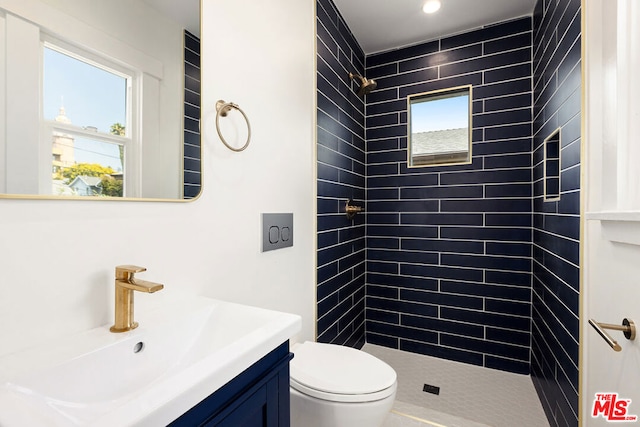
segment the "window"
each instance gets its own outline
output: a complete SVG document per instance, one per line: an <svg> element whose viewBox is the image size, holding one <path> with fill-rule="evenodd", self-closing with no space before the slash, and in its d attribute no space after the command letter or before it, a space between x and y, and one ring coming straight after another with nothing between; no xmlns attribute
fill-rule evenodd
<svg viewBox="0 0 640 427"><path fill-rule="evenodd" d="M131 113L132 74L89 53L45 41L43 45L43 91L42 95L44 140L51 143L53 195L98 195L120 197L124 196L124 182L128 151L132 144Z"/></svg>
<svg viewBox="0 0 640 427"><path fill-rule="evenodd" d="M472 96L471 85L408 96L409 114L409 124L408 167L432 166L452 164L462 164L471 162L471 106Z"/></svg>

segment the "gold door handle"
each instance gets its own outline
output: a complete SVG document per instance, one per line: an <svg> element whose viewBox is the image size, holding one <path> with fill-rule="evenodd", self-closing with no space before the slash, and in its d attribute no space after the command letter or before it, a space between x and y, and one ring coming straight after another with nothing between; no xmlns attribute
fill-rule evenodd
<svg viewBox="0 0 640 427"><path fill-rule="evenodd" d="M628 340L634 340L636 336L636 330L635 323L631 320L624 318L621 325L617 325L597 322L593 319L589 319L589 323L614 351L619 352L623 349L605 330L605 329L621 331Z"/></svg>

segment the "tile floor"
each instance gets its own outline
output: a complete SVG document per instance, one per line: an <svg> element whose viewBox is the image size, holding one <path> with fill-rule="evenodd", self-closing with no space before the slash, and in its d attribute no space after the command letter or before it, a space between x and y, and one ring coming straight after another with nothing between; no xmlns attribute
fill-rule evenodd
<svg viewBox="0 0 640 427"><path fill-rule="evenodd" d="M363 350L385 361L395 369L398 375L398 389L393 410L382 427L549 427L541 405L529 376L515 374L396 350L370 344L365 344ZM423 392L424 383L440 387L440 394L436 395Z"/></svg>

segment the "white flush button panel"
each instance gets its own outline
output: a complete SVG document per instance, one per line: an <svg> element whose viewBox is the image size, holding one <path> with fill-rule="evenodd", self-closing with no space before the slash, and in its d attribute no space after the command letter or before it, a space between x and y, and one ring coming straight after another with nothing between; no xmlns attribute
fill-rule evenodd
<svg viewBox="0 0 640 427"><path fill-rule="evenodd" d="M262 213L262 252L293 246L293 213Z"/></svg>

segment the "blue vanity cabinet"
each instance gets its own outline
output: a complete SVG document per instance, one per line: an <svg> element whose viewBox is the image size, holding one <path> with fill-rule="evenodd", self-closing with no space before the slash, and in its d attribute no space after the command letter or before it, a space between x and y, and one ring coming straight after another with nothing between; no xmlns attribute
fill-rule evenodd
<svg viewBox="0 0 640 427"><path fill-rule="evenodd" d="M211 427L290 427L289 363L293 356L289 351L289 345L287 341L265 356L224 386L209 396L169 425L171 427L192 427L196 426Z"/></svg>

